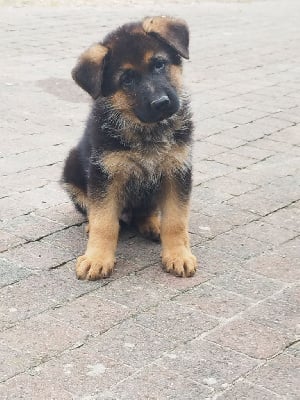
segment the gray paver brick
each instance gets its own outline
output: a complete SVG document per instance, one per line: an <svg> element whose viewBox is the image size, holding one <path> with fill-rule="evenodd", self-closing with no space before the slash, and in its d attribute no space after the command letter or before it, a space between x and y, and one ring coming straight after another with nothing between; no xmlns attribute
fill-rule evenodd
<svg viewBox="0 0 300 400"><path fill-rule="evenodd" d="M259 359L265 359L273 356L282 351L289 342L287 337L282 334L282 333L255 322L242 319L237 319L227 323L223 327L218 327L212 332L208 334L206 338L222 346L228 347L239 352L246 354L251 357Z"/></svg>
<svg viewBox="0 0 300 400"><path fill-rule="evenodd" d="M35 367L31 370L31 374L38 378L47 385L48 385L50 375L53 388L57 388L62 391L66 391L72 394L72 398L87 398L95 394L103 392L103 387L108 388L121 381L122 381L135 372L134 368L115 360L110 357L103 356L99 347L84 345L66 352L57 359L51 360L40 366Z"/></svg>
<svg viewBox="0 0 300 400"><path fill-rule="evenodd" d="M282 283L271 279L265 278L260 275L252 273L242 270L235 270L230 272L225 273L215 278L210 280L210 284L218 286L238 294L257 300L266 298L277 292L285 286Z"/></svg>
<svg viewBox="0 0 300 400"><path fill-rule="evenodd" d="M299 359L295 357L284 354L282 354L270 361L252 373L250 373L247 379L256 384L261 385L283 396L289 400L296 400L299 396L300 387L299 386Z"/></svg>
<svg viewBox="0 0 300 400"><path fill-rule="evenodd" d="M217 399L224 400L258 400L256 399L263 400L279 400L284 398L270 390L268 390L260 386L258 386L242 380L234 384L233 387L228 390L222 395Z"/></svg>
<svg viewBox="0 0 300 400"><path fill-rule="evenodd" d="M134 321L130 320L124 322L104 333L99 337L94 339L90 342L90 346L94 346L105 356L109 357L126 364L134 368L140 368L159 358L167 351L169 351L175 347L175 340L167 335L163 335L153 330L137 324Z"/></svg>
<svg viewBox="0 0 300 400"><path fill-rule="evenodd" d="M249 299L226 290L217 288L208 283L207 283L190 290L177 297L176 299L178 303L198 309L204 313L219 318L229 318L233 316L248 307L251 303Z"/></svg>
<svg viewBox="0 0 300 400"><path fill-rule="evenodd" d="M178 399L189 400L211 398L212 394L212 390L204 385L198 384L182 375L174 372L174 371L155 365L151 365L125 380L105 394L100 399L136 400L145 399L159 399L163 400L172 399Z"/></svg>
<svg viewBox="0 0 300 400"><path fill-rule="evenodd" d="M146 312L142 313L135 317L135 321L139 324L148 328L152 329L180 342L193 339L202 333L210 330L218 324L216 320L191 307L187 307L187 304L181 305L179 302L174 301L166 303L163 303L154 308L153 308Z"/></svg>
<svg viewBox="0 0 300 400"><path fill-rule="evenodd" d="M174 350L174 351L165 353L163 357L158 361L158 365L161 365L166 368L180 374L197 382L216 389L226 388L228 384L235 380L258 365L258 361L240 353L224 348L213 343L208 342L198 339L196 339ZM231 368L224 368L225 365Z"/></svg>

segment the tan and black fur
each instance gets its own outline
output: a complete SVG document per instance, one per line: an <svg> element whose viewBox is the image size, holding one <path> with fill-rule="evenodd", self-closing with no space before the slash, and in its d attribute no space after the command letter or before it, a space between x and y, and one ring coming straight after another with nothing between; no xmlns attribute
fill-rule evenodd
<svg viewBox="0 0 300 400"><path fill-rule="evenodd" d="M167 272L171 272L178 276L192 276L196 269L196 259L190 251L188 232L189 201L191 188L191 145L192 125L188 99L182 85L182 57L188 58L189 33L186 23L182 20L164 17L149 17L140 22L127 24L109 34L103 41L92 46L82 54L72 72L73 80L93 97L94 102L83 137L77 146L70 153L66 161L63 176L64 185L78 210L87 213L89 224L89 238L85 254L77 259L76 273L79 279L93 280L108 277L113 270L119 230L119 221L124 214L131 216L131 222L136 225L142 234L154 239L162 239L162 262Z"/></svg>

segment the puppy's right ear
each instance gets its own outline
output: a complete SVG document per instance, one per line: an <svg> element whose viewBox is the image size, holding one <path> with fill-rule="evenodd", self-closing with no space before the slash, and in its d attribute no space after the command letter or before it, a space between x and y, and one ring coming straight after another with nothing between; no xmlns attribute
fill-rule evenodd
<svg viewBox="0 0 300 400"><path fill-rule="evenodd" d="M83 89L87 92L95 99L101 94L102 78L105 60L105 56L108 54L108 49L100 44L94 44L83 53L80 57L77 64L72 71L72 76L76 83Z"/></svg>

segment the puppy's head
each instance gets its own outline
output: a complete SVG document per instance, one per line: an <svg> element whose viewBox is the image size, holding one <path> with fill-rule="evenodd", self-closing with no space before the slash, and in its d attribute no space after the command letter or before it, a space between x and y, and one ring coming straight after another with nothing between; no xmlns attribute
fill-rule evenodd
<svg viewBox="0 0 300 400"><path fill-rule="evenodd" d="M164 17L149 17L138 23L127 24L107 36L102 43L95 44L83 53L72 72L73 79L95 99L102 97L108 97L114 109L122 113L135 122L146 123L154 123L168 118L178 111L180 104L178 95L181 88L181 57L189 58L188 48L189 44L189 34L187 24L182 20Z"/></svg>

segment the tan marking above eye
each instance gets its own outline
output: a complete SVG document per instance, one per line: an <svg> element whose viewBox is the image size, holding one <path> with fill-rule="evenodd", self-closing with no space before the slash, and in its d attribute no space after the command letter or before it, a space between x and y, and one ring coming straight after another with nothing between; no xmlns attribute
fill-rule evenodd
<svg viewBox="0 0 300 400"><path fill-rule="evenodd" d="M143 60L145 64L148 64L151 60L152 59L154 58L154 52L152 51L146 51L146 52L143 57Z"/></svg>
<svg viewBox="0 0 300 400"><path fill-rule="evenodd" d="M132 70L136 68L133 64L129 63L125 63L121 66L121 70L125 71L128 70Z"/></svg>

